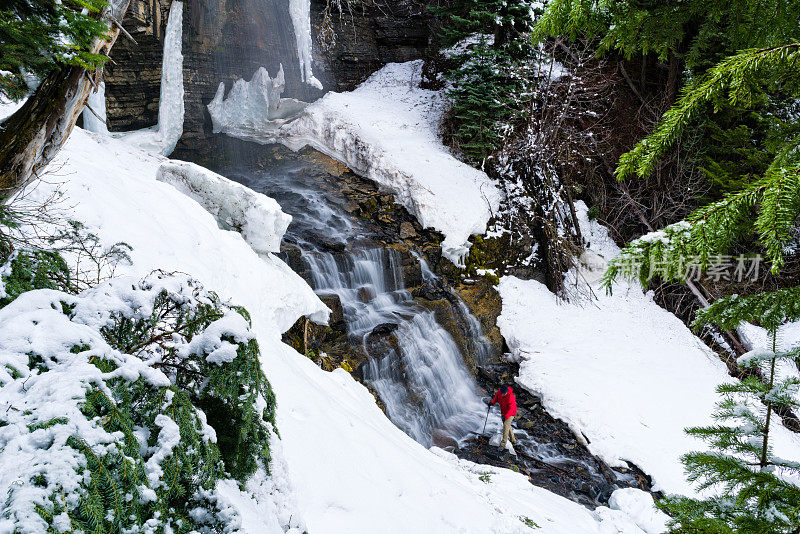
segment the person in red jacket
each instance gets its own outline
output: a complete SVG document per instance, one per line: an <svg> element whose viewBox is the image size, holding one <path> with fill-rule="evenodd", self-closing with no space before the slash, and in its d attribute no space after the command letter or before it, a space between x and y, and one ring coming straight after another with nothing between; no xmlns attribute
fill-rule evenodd
<svg viewBox="0 0 800 534"><path fill-rule="evenodd" d="M512 388L507 385L502 385L490 402L490 406L498 402L499 404L503 421L503 427L502 440L500 446L504 449L509 438L512 444L516 444L516 440L511 425L517 410L516 399Z"/></svg>

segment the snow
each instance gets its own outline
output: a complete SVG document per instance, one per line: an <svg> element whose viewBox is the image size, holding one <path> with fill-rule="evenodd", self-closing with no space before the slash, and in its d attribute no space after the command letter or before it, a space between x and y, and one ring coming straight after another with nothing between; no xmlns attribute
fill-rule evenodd
<svg viewBox="0 0 800 534"><path fill-rule="evenodd" d="M158 181L168 183L199 203L227 228L237 229L248 244L258 253L280 252L280 240L291 222L291 216L284 213L274 199L253 191L214 172L192 163L172 160L160 164L156 177Z"/></svg>
<svg viewBox="0 0 800 534"><path fill-rule="evenodd" d="M666 531L669 518L666 514L655 508L654 500L651 494L634 488L622 488L613 492L609 502L609 507L605 510L598 509L598 514L602 517L608 517L615 524L631 521L639 528L648 534L659 534Z"/></svg>
<svg viewBox="0 0 800 534"><path fill-rule="evenodd" d="M329 312L305 282L272 253L257 254L239 232L221 230L217 219L195 200L183 194L172 185L156 180L162 163L192 166L140 150L121 141L76 129L52 165L51 181L63 181L62 189L66 204L75 203L69 215L82 222L108 244L124 241L134 248L130 253L133 265L117 271L143 276L155 269L192 273L207 287L219 291L236 281L243 286L251 285L261 292L248 297L258 299L258 308L273 332L286 331L300 315L309 315L315 320L324 322ZM230 185L229 197L243 199L239 185L226 180L217 184L221 193L225 184ZM42 182L34 193L45 198L51 186ZM269 209L277 205L250 191L254 199L261 198ZM265 231L276 230L277 226L266 225Z"/></svg>
<svg viewBox="0 0 800 534"><path fill-rule="evenodd" d="M321 99L309 105L298 119L281 129L281 142L295 151L308 145L342 162L354 171L372 180L393 193L396 200L413 214L424 227L431 227L444 234L442 255L461 267L470 245L469 235L485 233L488 219L498 208L501 196L499 190L486 174L456 159L438 138L438 128L449 102L443 92L420 89L422 61L387 64L353 91L344 93L329 92Z"/></svg>
<svg viewBox="0 0 800 534"><path fill-rule="evenodd" d="M6 524L0 521L0 532L44 532L44 523L34 509L37 504L45 505L50 494L57 489L71 503L76 499L80 484L73 472L86 463L82 453L65 444L70 436L77 435L99 453L114 438L80 412L79 406L90 383L99 382L102 374L97 367L88 363L88 357L70 353L70 347L88 345L93 353L113 355L113 351L96 331L84 325L74 324L60 311L60 303L66 295L55 291L37 291L24 294L0 311L0 404L3 408L3 425L0 429L0 489L6 497L3 508ZM47 372L30 371L27 360L37 354L47 364ZM39 485L23 483L36 474L44 475L45 484ZM44 425L55 418L66 418L66 424ZM34 424L42 427L33 431Z"/></svg>
<svg viewBox="0 0 800 534"><path fill-rule="evenodd" d="M185 110L184 103L182 37L183 13L183 1L176 0L171 3L164 41L158 122L155 127L128 132L117 132L112 135L142 149L167 156L172 153L183 132L183 127Z"/></svg>
<svg viewBox="0 0 800 534"><path fill-rule="evenodd" d="M221 82L214 98L207 106L212 120L214 133L224 133L234 137L245 139L257 139L277 132L281 126L299 115L307 104L295 99L282 99L281 95L286 87L282 64L275 78L271 78L264 67L259 68L249 82L240 79L235 82L227 97L225 97L225 83Z"/></svg>
<svg viewBox="0 0 800 534"><path fill-rule="evenodd" d="M652 476L655 490L695 496L695 490L685 479L680 457L689 451L705 449L705 443L685 434L684 427L712 424L711 415L719 398L715 391L717 385L731 380L720 359L675 316L660 307L636 283L615 283L613 295L607 295L597 282L575 281L573 273L571 283L592 292L597 299L576 298L574 302L563 302L540 283L505 276L498 287L504 304L497 324L514 355L522 359L517 383L542 397L543 404L550 413L568 423L579 438L587 440L589 450L613 466L625 466L628 460ZM599 224L588 220L586 206L578 201L576 205L584 238L591 243L594 261L579 269L586 271L613 258L620 251ZM779 427L775 433L775 449L779 456L796 457L800 456L800 438Z"/></svg>
<svg viewBox="0 0 800 534"><path fill-rule="evenodd" d="M155 269L187 272L224 298L246 307L252 316L252 328L262 352L262 364L277 396L277 423L281 438L273 441L272 475L256 474L243 489L222 483L215 491L220 506L240 515L243 532L278 532L273 517L283 531L328 533L351 532L410 532L517 533L532 532L574 534L620 532L616 525L625 523L625 532L642 533L631 519L604 518L564 498L531 485L523 474L465 461L437 448L427 450L393 425L379 408L370 392L341 368L328 374L279 339L301 314L325 321L328 311L309 287L272 254L257 254L238 233L221 229L214 217L202 205L170 185L155 180L160 166L168 161L107 137L93 135L76 128L53 165L52 184L41 183L35 194L48 195L48 188L60 188L72 217L84 223L106 243L127 242L132 246L132 265L119 266L120 274L143 276ZM164 449L168 448L168 428L165 424ZM63 414L60 403L51 407Z"/></svg>
<svg viewBox="0 0 800 534"><path fill-rule="evenodd" d="M323 87L320 81L313 76L312 67L312 37L310 15L310 0L289 0L289 13L294 28L301 79L306 83L321 90Z"/></svg>
<svg viewBox="0 0 800 534"><path fill-rule="evenodd" d="M759 356L767 353L772 354L772 340L767 330L749 323L744 323L737 328L740 339L749 352L739 358L740 362L748 356ZM800 322L790 322L781 326L777 331L775 348L778 353L800 348ZM788 360L776 361L776 380L784 380L790 378L800 378L800 370ZM762 362L762 371L769 372L766 362ZM800 404L800 393L795 392L794 399Z"/></svg>
<svg viewBox="0 0 800 534"><path fill-rule="evenodd" d="M82 113L83 122L83 126L85 130L92 132L104 134L108 134L106 110L105 91L105 83L101 81L98 85L96 90L90 92L87 102L87 106Z"/></svg>
<svg viewBox="0 0 800 534"><path fill-rule="evenodd" d="M15 102L9 99L2 95L0 95L0 123L12 115L26 103L27 97Z"/></svg>
<svg viewBox="0 0 800 534"><path fill-rule="evenodd" d="M294 150L310 146L342 162L355 172L370 179L392 192L396 200L413 214L423 226L433 228L443 234L442 255L461 267L470 247L468 237L484 233L489 219L499 206L501 194L495 183L483 172L456 159L438 138L438 127L449 105L444 92L419 89L422 61L387 64L354 91L343 93L330 92L297 115L303 102L283 98L278 110L272 111L280 93L265 71L260 69L250 82L237 81L227 98L221 99L225 89L221 86L209 107L214 123L214 131L261 143L279 142Z"/></svg>
<svg viewBox="0 0 800 534"><path fill-rule="evenodd" d="M236 342L245 342L252 338L247 323L243 317L235 312L229 312L224 316L210 324L202 334L195 337L190 344L189 349L191 353L205 354L208 362L220 365L233 361L237 355L237 345L222 338L229 336Z"/></svg>

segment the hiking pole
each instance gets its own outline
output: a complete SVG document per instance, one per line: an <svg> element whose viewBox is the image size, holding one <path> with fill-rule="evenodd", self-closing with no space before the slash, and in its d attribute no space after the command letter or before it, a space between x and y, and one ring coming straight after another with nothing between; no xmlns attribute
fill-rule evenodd
<svg viewBox="0 0 800 534"><path fill-rule="evenodd" d="M489 414L491 409L491 405L489 405L487 411L486 419L485 420L483 429L481 434L483 435L485 431L485 429L488 419Z"/></svg>

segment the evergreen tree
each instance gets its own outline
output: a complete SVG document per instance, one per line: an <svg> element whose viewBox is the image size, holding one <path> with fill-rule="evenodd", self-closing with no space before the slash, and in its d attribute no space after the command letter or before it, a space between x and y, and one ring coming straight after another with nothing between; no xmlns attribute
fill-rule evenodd
<svg viewBox="0 0 800 534"><path fill-rule="evenodd" d="M2 334L20 340L0 356L0 384L8 393L9 410L0 415L0 427L12 427L0 437L0 445L13 438L15 445L28 439L37 444L49 438L53 443L43 449L38 467L23 472L11 490L2 516L22 531L33 524L43 524L49 531L108 533L141 532L211 533L232 531L237 516L220 512L214 492L217 482L232 477L243 484L259 467L269 474L269 438L275 431L275 397L261 368L258 345L250 331L247 311L227 304L186 275L155 272L143 280L112 279L77 295L54 291L46 294L23 293L9 305L15 315L33 314L24 331L12 328ZM63 392L82 392L78 397L35 394L54 383L64 383ZM46 404L59 399L59 418ZM47 337L48 344L26 344L27 340ZM50 324L60 324L56 331L41 332Z"/></svg>
<svg viewBox="0 0 800 534"><path fill-rule="evenodd" d="M528 62L532 59L534 50L529 37L533 22L533 12L530 0L457 0L447 8L434 10L442 19L443 32L441 36L444 46L459 45L447 53L455 66L445 74L451 86L447 93L453 101L453 114L455 121L454 139L460 150L473 161L479 162L498 146L504 127L522 113L520 104L531 87Z"/></svg>
<svg viewBox="0 0 800 534"><path fill-rule="evenodd" d="M102 283L94 274L70 269L57 249L38 248L22 231L37 218L16 206L0 206L0 313L0 336L6 343L0 354L0 390L7 408L0 416L0 450L42 450L35 466L23 465L10 489L0 516L18 531L117 533L138 532L212 533L236 531L237 519L234 510L221 510L214 492L217 482L232 478L243 484L259 468L269 475L270 437L275 434L275 397L261 367L258 344L250 330L250 317L245 309L228 304L186 275L155 272L141 281L113 278ZM128 247L123 242L105 248L79 224L71 222L49 242L70 253L71 262L81 253L98 267L127 258ZM20 317L25 317L5 330L4 326ZM89 281L95 286L78 292Z"/></svg>
<svg viewBox="0 0 800 534"><path fill-rule="evenodd" d="M637 55L655 54L661 61L668 61L672 55L680 58L692 74L702 73L724 57L742 49L774 47L797 38L800 4L785 0L735 0L724 2L699 0L552 0L534 30L535 37L540 40L550 36L586 37L599 39L598 54L615 51L628 58Z"/></svg>
<svg viewBox="0 0 800 534"><path fill-rule="evenodd" d="M104 0L12 0L0 6L0 95L13 100L20 99L29 92L29 84L33 82L33 78L42 78L53 69L61 65L74 65L92 69L104 63L105 56L91 53L94 40L104 35L108 27L106 23L100 20L100 15L108 3Z"/></svg>
<svg viewBox="0 0 800 534"><path fill-rule="evenodd" d="M613 260L604 278L609 291L617 277L636 278L645 286L654 280L685 281L696 269L705 270L721 257L737 248L765 254L775 274L781 271L800 213L800 127L795 118L800 89L800 8L798 2L741 0L726 2L670 0L663 2L554 0L534 32L540 39L550 35L597 37L599 53L614 51L626 57L652 55L679 67L685 81L677 102L664 115L654 131L619 159L617 178L648 177L689 130L707 126L703 171L722 186L723 197L695 211L687 219L633 241ZM673 532L733 533L800 532L800 489L786 478L800 472L800 463L775 458L770 449L770 430L776 410L798 407L798 380L778 375L782 363L796 364L800 351L775 352L775 333L783 322L800 319L800 288L795 287L743 297L724 297L698 313L696 328L712 325L731 330L745 320L765 327L773 338L773 350L766 353L750 353L739 359L739 366L757 370L739 383L720 386L719 425L687 430L710 443L711 451L687 454L684 460L689 478L704 488L721 490L708 499L668 498L662 504L674 517Z"/></svg>
<svg viewBox="0 0 800 534"><path fill-rule="evenodd" d="M669 60L674 82L683 79L683 89L677 102L662 118L655 131L621 158L617 172L618 178L651 176L659 163L677 144L687 131L699 129L704 138L698 153L689 155L700 164L702 172L718 186L716 194L737 191L792 165L786 158L796 158L800 131L796 118L799 84L797 45L800 40L800 3L783 0L737 0L726 2L670 0L659 2L632 0L613 2L606 0L553 0L533 32L539 40L551 35L584 36L598 38L598 53L615 52L627 58L652 54L664 62ZM750 134L749 140L742 140L742 134Z"/></svg>
<svg viewBox="0 0 800 534"><path fill-rule="evenodd" d="M752 375L738 383L720 385L717 390L722 396L715 417L720 424L687 429L688 433L706 441L710 446L710 451L685 454L683 460L689 480L698 483L698 490L717 490L715 494L702 500L672 495L659 502L659 506L672 516L671 532L721 534L746 533L795 533L800 531L800 462L775 457L771 445L771 431L778 423L773 416L777 408L800 409L800 380L793 372L781 373L781 369L797 370L800 363L800 346L788 351L776 351L777 328L785 322L800 319L800 291L792 289L772 293L769 298L733 296L721 299L699 313L694 325L699 328L711 324L726 329L734 328L743 322L757 323L767 329L772 343L771 350L750 352L739 359L739 364L764 374L764 381Z"/></svg>

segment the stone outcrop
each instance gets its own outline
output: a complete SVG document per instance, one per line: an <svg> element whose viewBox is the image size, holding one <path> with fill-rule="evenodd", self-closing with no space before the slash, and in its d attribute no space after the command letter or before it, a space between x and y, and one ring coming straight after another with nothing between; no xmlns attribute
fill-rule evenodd
<svg viewBox="0 0 800 534"><path fill-rule="evenodd" d="M301 81L293 26L289 15L288 0L192 0L185 3L183 35L184 75L186 112L183 135L175 153L178 158L196 160L198 156L221 148L220 136L213 134L211 122L206 106L214 97L220 82L225 82L227 91L237 79L249 79L263 66L274 77L283 64L286 87L284 96L311 102L325 93ZM314 72L326 90L351 90L387 62L415 60L424 56L432 39L431 16L422 0L406 0L389 2L366 0L311 0ZM122 24L137 42L122 39L115 47L105 71L108 123L112 131L130 130L152 126L157 122L163 41L170 0L133 0Z"/></svg>

